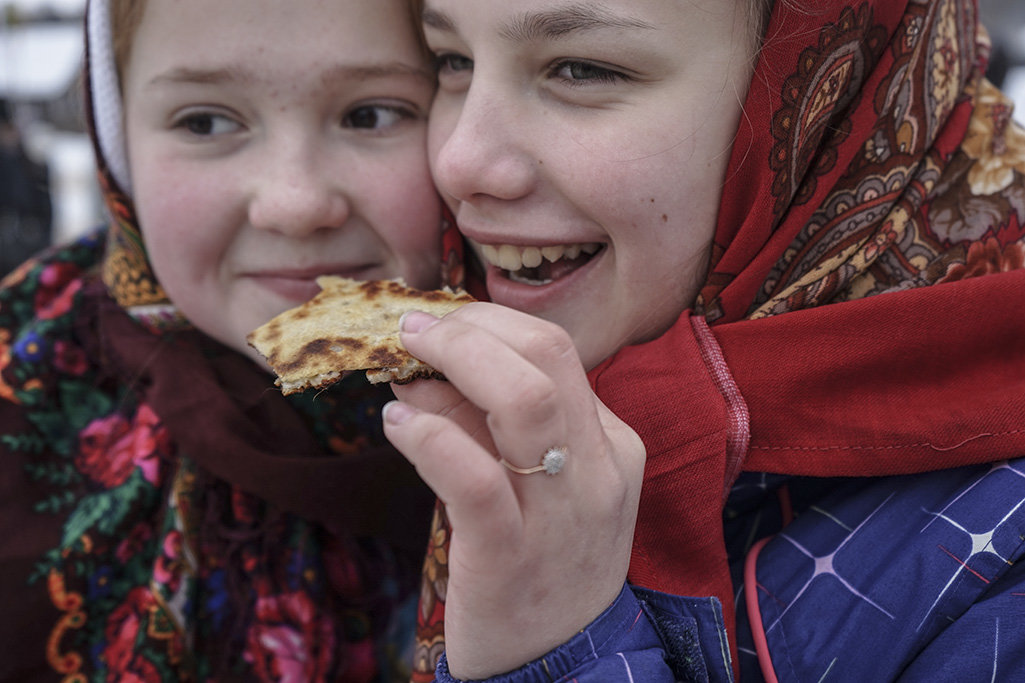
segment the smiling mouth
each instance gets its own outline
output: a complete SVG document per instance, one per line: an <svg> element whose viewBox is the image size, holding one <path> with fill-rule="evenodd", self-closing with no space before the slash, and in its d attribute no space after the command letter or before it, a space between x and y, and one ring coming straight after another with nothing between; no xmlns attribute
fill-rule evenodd
<svg viewBox="0 0 1025 683"><path fill-rule="evenodd" d="M480 245L480 253L487 263L502 270L508 279L523 284L534 286L546 285L567 275L590 261L604 246L599 243L579 243L575 244L539 246L494 245L484 244Z"/></svg>

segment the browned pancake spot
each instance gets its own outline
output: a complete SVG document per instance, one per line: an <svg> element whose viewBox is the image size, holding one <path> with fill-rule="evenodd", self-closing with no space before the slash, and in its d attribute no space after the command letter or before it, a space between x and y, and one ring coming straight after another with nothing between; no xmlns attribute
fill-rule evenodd
<svg viewBox="0 0 1025 683"><path fill-rule="evenodd" d="M366 344L361 340L353 338L343 338L335 338L329 347L331 351L338 353L344 351L345 349L356 350L362 349Z"/></svg>
<svg viewBox="0 0 1025 683"><path fill-rule="evenodd" d="M326 339L318 339L309 342L304 345L300 353L291 361L283 362L278 365L278 373L280 374L304 367L307 356L321 356L330 353L330 346L332 342Z"/></svg>
<svg viewBox="0 0 1025 683"><path fill-rule="evenodd" d="M399 365L405 361L404 357L397 354L389 349L381 348L376 348L369 356L369 360L377 367L391 367Z"/></svg>
<svg viewBox="0 0 1025 683"><path fill-rule="evenodd" d="M359 288L363 291L366 297L371 300L377 297L381 293L382 289L380 281L368 281L361 284Z"/></svg>

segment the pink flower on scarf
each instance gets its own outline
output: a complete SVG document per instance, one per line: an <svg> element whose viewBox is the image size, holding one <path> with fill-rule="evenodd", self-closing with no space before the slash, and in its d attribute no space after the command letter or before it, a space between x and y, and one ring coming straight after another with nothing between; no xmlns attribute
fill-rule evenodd
<svg viewBox="0 0 1025 683"><path fill-rule="evenodd" d="M142 547L153 535L152 530L148 523L138 522L129 534L129 535L120 542L115 551L115 555L118 560L123 563L127 563L129 559L141 551Z"/></svg>
<svg viewBox="0 0 1025 683"><path fill-rule="evenodd" d="M165 536L162 546L162 551L155 561L153 575L157 583L167 587L170 592L176 592L181 582L181 564L182 546L184 541L182 533L175 528Z"/></svg>
<svg viewBox="0 0 1025 683"><path fill-rule="evenodd" d="M1014 242L1003 247L995 238L991 237L982 242L972 243L967 251L965 263L950 266L947 273L940 282L950 282L994 273L1007 272L1025 267L1025 250L1020 243Z"/></svg>
<svg viewBox="0 0 1025 683"><path fill-rule="evenodd" d="M54 347L54 365L59 371L76 376L83 375L88 368L88 362L84 351L79 347L66 341L61 339L56 341Z"/></svg>
<svg viewBox="0 0 1025 683"><path fill-rule="evenodd" d="M130 591L124 602L111 612L107 620L105 635L108 642L102 656L108 665L108 679L125 682L158 683L162 679L152 663L136 653L136 641L155 602L149 590L143 587L136 587Z"/></svg>
<svg viewBox="0 0 1025 683"><path fill-rule="evenodd" d="M301 591L285 594L264 596L257 599L254 622L249 629L245 657L260 680L287 683L302 683L326 680L335 644L335 635L330 619L317 614L316 608L309 596Z"/></svg>
<svg viewBox="0 0 1025 683"><path fill-rule="evenodd" d="M73 279L81 272L77 267L66 263L56 263L46 266L40 274L39 285L34 301L37 317L41 319L52 319L69 312L75 294L81 289L82 281Z"/></svg>
<svg viewBox="0 0 1025 683"><path fill-rule="evenodd" d="M10 363L11 359L11 348L9 344L9 334L6 330L0 329L0 373L2 373ZM13 390L3 379L2 374L0 374L0 399L18 403L15 399Z"/></svg>
<svg viewBox="0 0 1025 683"><path fill-rule="evenodd" d="M143 404L138 410L132 422L117 414L95 420L86 427L79 436L79 452L75 459L76 465L82 473L108 488L114 488L124 483L136 468L140 469L146 481L156 486L159 476L160 456L168 454L170 449L169 435L157 416L148 405Z"/></svg>

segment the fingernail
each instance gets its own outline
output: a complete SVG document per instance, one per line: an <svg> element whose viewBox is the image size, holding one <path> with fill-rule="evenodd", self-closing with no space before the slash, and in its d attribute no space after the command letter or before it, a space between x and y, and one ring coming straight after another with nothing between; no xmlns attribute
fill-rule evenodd
<svg viewBox="0 0 1025 683"><path fill-rule="evenodd" d="M408 311L401 316L399 323L400 331L408 333L420 333L439 321L437 317L421 311Z"/></svg>
<svg viewBox="0 0 1025 683"><path fill-rule="evenodd" d="M394 400L385 404L382 409L383 420L389 424L397 426L403 424L416 413L415 409L406 404L396 400Z"/></svg>

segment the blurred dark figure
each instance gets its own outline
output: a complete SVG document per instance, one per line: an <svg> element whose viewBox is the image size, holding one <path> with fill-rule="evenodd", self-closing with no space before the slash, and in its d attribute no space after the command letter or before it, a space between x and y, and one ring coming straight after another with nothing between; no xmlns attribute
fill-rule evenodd
<svg viewBox="0 0 1025 683"><path fill-rule="evenodd" d="M46 166L33 161L25 153L19 133L12 119L12 112L7 102L0 99L0 277L5 275L26 259L49 245L51 238L52 207L49 189L49 174Z"/></svg>
<svg viewBox="0 0 1025 683"><path fill-rule="evenodd" d="M1025 24L1025 2L1021 0L980 0L981 21L989 32L993 46L986 77L998 87L1002 86L1009 70L1016 67L1025 66L1025 45L1020 44Z"/></svg>

